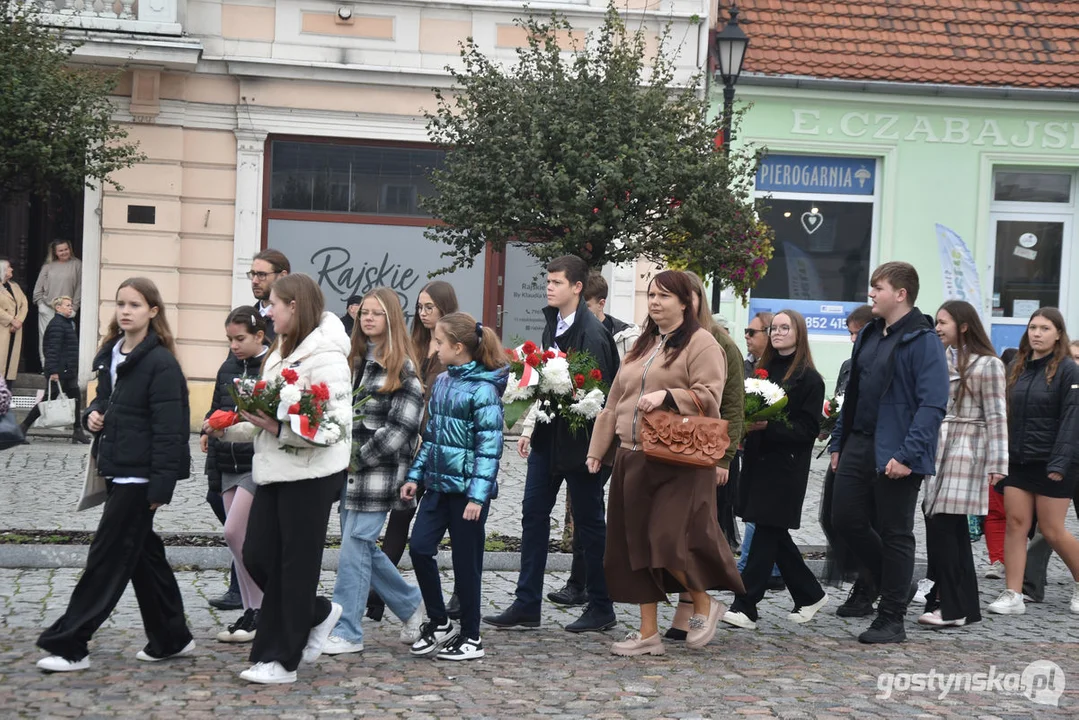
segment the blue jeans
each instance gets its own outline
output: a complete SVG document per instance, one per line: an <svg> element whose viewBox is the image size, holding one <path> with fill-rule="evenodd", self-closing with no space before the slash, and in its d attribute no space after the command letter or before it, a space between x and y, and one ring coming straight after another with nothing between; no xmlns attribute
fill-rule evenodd
<svg viewBox="0 0 1079 720"><path fill-rule="evenodd" d="M482 506L480 517L475 521L464 520L463 514L470 500L462 493L441 493L429 490L424 494L417 512L409 545L409 549L417 579L425 601L428 616L434 621L448 620L437 562L439 544L448 529L451 538L454 585L460 602L462 635L469 639L479 639L481 588L485 538L485 524L490 505L489 501Z"/></svg>
<svg viewBox="0 0 1079 720"><path fill-rule="evenodd" d="M613 604L608 594L603 564L606 536L606 529L602 474L591 474L582 466L562 475L552 475L548 450L533 448L529 454L522 512L521 567L516 592L516 605L525 613L538 614L541 608L543 584L550 537L550 517L564 478L567 485L571 502L575 531L580 539L586 566L586 587L590 607L603 612L613 612Z"/></svg>
<svg viewBox="0 0 1079 720"><path fill-rule="evenodd" d="M755 523L750 523L746 522L744 528L744 536L741 545L739 558L737 562L737 568L740 573L744 573L746 565L748 561L750 548L755 529ZM780 577L780 573L778 565L773 565L771 577Z"/></svg>
<svg viewBox="0 0 1079 720"><path fill-rule="evenodd" d="M364 640L361 620L364 613L369 592L372 588L382 597L387 607L402 621L407 621L421 605L421 594L419 588L408 584L378 546L377 542L388 512L355 512L342 508L340 512L342 537L339 564L334 590L334 601L343 607L343 613L332 634L351 642L360 643Z"/></svg>

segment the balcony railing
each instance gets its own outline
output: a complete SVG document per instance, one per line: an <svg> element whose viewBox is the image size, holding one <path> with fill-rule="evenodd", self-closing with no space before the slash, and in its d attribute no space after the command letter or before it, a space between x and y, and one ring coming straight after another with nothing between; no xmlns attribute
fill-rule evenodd
<svg viewBox="0 0 1079 720"><path fill-rule="evenodd" d="M161 35L182 35L182 27L178 21L178 0L36 0L42 11L42 22L53 26L98 31L135 33Z"/></svg>

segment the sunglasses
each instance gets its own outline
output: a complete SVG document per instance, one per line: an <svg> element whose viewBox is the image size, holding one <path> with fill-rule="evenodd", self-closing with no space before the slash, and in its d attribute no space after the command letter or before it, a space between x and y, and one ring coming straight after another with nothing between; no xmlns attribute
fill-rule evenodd
<svg viewBox="0 0 1079 720"><path fill-rule="evenodd" d="M748 338L753 338L759 333L763 333L767 334L769 329L768 328L762 329L752 329L748 328L744 330L744 336Z"/></svg>

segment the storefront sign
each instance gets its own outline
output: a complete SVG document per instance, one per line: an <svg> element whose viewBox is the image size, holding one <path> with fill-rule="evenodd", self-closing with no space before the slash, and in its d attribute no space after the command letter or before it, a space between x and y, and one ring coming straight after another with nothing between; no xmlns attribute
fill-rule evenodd
<svg viewBox="0 0 1079 720"><path fill-rule="evenodd" d="M848 112L832 122L817 108L793 108L790 133L796 136L837 136L887 142L918 142L1000 147L1056 149L1079 149L1079 122L1072 122L1000 119L973 119L951 116L917 115L858 111Z"/></svg>
<svg viewBox="0 0 1079 720"><path fill-rule="evenodd" d="M532 256L519 244L511 244L506 247L505 273L504 278L503 339L508 346L528 340L540 343L546 319L542 311L547 306L545 266Z"/></svg>
<svg viewBox="0 0 1079 720"><path fill-rule="evenodd" d="M769 312L774 314L786 309L797 311L805 317L809 333L817 335L834 335L841 336L849 334L846 324L846 319L849 314L865 303L853 302L833 302L768 298L755 298L751 299L749 312L751 318L760 312Z"/></svg>
<svg viewBox="0 0 1079 720"><path fill-rule="evenodd" d="M407 321L411 322L419 292L429 280L428 273L447 264L440 255L444 247L424 237L424 227L352 223L269 220L267 246L282 251L289 259L293 272L303 272L315 279L325 295L327 310L343 315L349 295L361 295L379 286L388 286L396 292L402 303ZM454 286L460 309L478 318L482 317L484 262L479 258L474 266L434 278L447 281Z"/></svg>
<svg viewBox="0 0 1079 720"><path fill-rule="evenodd" d="M824 157L785 155L768 155L762 161L757 173L755 188L757 192L781 192L852 195L874 195L876 161L872 158Z"/></svg>

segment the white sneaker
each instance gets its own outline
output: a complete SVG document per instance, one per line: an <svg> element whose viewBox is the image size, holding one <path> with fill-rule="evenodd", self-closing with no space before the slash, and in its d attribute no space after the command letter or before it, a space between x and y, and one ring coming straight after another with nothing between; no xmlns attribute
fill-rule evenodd
<svg viewBox="0 0 1079 720"><path fill-rule="evenodd" d="M36 663L37 667L46 672L71 672L89 669L90 665L89 655L88 655L77 661L72 661L59 656L50 656L43 658Z"/></svg>
<svg viewBox="0 0 1079 720"><path fill-rule="evenodd" d="M1079 582L1076 582L1072 598L1070 602L1070 610L1072 613L1079 614Z"/></svg>
<svg viewBox="0 0 1079 720"><path fill-rule="evenodd" d="M421 637L412 644L410 652L413 656L426 656L439 651L448 644L455 640L459 635L459 630L447 619L443 625L437 625L434 620L430 620L421 627Z"/></svg>
<svg viewBox="0 0 1079 720"><path fill-rule="evenodd" d="M421 627L425 612L425 604L421 601L413 615L406 621L399 635L399 639L402 644L411 645L419 639L421 634Z"/></svg>
<svg viewBox="0 0 1079 720"><path fill-rule="evenodd" d="M467 639L459 635L456 639L441 649L436 656L436 660L457 661L462 661L478 659L483 657L485 653L483 647L481 638Z"/></svg>
<svg viewBox="0 0 1079 720"><path fill-rule="evenodd" d="M1005 574L1005 565L1000 561L993 561L985 573L984 577L988 579L1002 579Z"/></svg>
<svg viewBox="0 0 1079 720"><path fill-rule="evenodd" d="M331 655L354 653L358 653L364 651L364 644L352 642L337 636L331 635L326 641L322 649L322 654Z"/></svg>
<svg viewBox="0 0 1079 720"><path fill-rule="evenodd" d="M754 630L757 628L757 623L748 618L745 613L728 610L721 618L724 623L745 629Z"/></svg>
<svg viewBox="0 0 1079 720"><path fill-rule="evenodd" d="M942 616L942 611L938 609L934 611L925 613L919 617L917 623L933 627L963 627L966 623L966 618L961 618L953 620L945 620Z"/></svg>
<svg viewBox="0 0 1079 720"><path fill-rule="evenodd" d="M1025 613L1025 606L1022 594L1009 589L1001 593L997 600L990 604L987 608L988 611L997 614L1014 614L1016 615Z"/></svg>
<svg viewBox="0 0 1079 720"><path fill-rule="evenodd" d="M797 608L793 612L788 615L788 619L796 623L802 624L810 622L814 616L830 599L826 592L825 595L817 602L811 605Z"/></svg>
<svg viewBox="0 0 1079 720"><path fill-rule="evenodd" d="M156 662L183 657L193 653L196 646L193 638L186 646L176 653L162 657L155 657L150 655L144 650L140 650L136 655L137 660L145 662Z"/></svg>
<svg viewBox="0 0 1079 720"><path fill-rule="evenodd" d="M288 671L278 662L258 662L250 668L240 673L241 678L253 683L264 684L287 684L296 682L297 676L296 671Z"/></svg>
<svg viewBox="0 0 1079 720"><path fill-rule="evenodd" d="M935 584L934 581L927 578L924 578L918 581L917 591L913 597L912 602L923 605L927 603L927 596Z"/></svg>
<svg viewBox="0 0 1079 720"><path fill-rule="evenodd" d="M312 663L321 655L323 647L340 618L343 612L343 608L340 604L332 602L330 612L326 619L311 629L302 657L303 663Z"/></svg>

